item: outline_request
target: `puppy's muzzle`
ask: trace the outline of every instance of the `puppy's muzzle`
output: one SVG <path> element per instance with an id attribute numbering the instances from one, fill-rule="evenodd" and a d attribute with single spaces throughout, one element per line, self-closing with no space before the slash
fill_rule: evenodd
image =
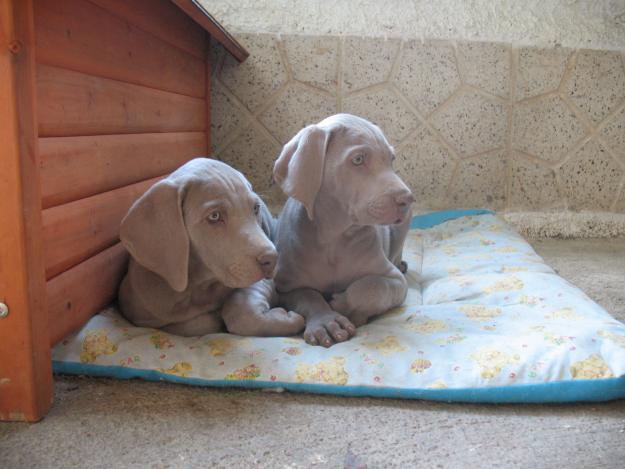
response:
<path id="1" fill-rule="evenodd" d="M 263 274 L 264 278 L 269 279 L 273 278 L 275 268 L 277 261 L 278 255 L 275 249 L 271 249 L 265 251 L 258 256 L 257 259 L 260 268 Z"/>
<path id="2" fill-rule="evenodd" d="M 409 190 L 405 190 L 398 193 L 394 196 L 395 203 L 397 204 L 397 213 L 398 217 L 394 223 L 401 223 L 404 219 L 406 215 L 410 212 L 410 205 L 415 201 L 413 194 Z"/>

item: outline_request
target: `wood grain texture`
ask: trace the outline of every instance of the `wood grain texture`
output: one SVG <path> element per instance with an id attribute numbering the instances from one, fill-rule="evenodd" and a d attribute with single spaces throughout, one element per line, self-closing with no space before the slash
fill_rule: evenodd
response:
<path id="1" fill-rule="evenodd" d="M 98 76 L 195 97 L 205 97 L 205 78 L 204 61 L 168 43 L 92 3 L 82 0 L 39 0 L 35 3 L 36 49 L 37 62 Z"/>
<path id="2" fill-rule="evenodd" d="M 206 138 L 205 132 L 191 132 L 189 133 L 160 133 L 70 137 L 52 137 L 40 139 L 42 205 L 44 209 L 63 204 L 128 185 L 171 172 L 175 169 L 194 157 L 207 155 Z"/>
<path id="3" fill-rule="evenodd" d="M 240 62 L 244 62 L 249 55 L 247 50 L 229 33 L 219 23 L 203 6 L 196 1 L 192 0 L 170 0 L 176 5 L 220 43 L 224 46 L 224 48 Z"/>
<path id="4" fill-rule="evenodd" d="M 37 77 L 39 137 L 140 133 L 206 131 L 206 99 L 195 98 L 98 77 L 45 65 L 37 65 Z"/>
<path id="5" fill-rule="evenodd" d="M 103 8 L 132 24 L 157 37 L 193 55 L 199 59 L 203 59 L 205 50 L 204 37 L 204 30 L 183 12 L 168 0 L 89 0 L 90 2 Z"/>
<path id="6" fill-rule="evenodd" d="M 0 319 L 0 420 L 36 421 L 42 418 L 51 407 L 53 395 L 51 356 L 47 338 L 49 334 L 41 237 L 41 223 L 38 155 L 37 150 L 34 44 L 32 0 L 0 0 L 0 143 L 0 186 L 3 192 L 0 201 L 0 300 L 9 307 L 9 315 Z"/>
<path id="7" fill-rule="evenodd" d="M 50 327 L 46 345 L 53 346 L 65 337 L 81 328 L 87 320 L 115 299 L 119 285 L 127 267 L 128 255 L 120 242 L 51 280 L 47 284 L 47 299 L 49 311 L 49 321 Z"/>
<path id="8" fill-rule="evenodd" d="M 138 198 L 150 187 L 161 178 L 159 177 L 52 208 L 42 211 L 44 255 L 46 278 L 50 279 L 116 243 L 118 239 L 120 223 L 134 201 Z"/>

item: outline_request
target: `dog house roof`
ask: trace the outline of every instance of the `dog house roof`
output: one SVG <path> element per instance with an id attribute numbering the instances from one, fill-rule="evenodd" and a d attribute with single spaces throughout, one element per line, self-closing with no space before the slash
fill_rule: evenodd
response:
<path id="1" fill-rule="evenodd" d="M 205 8 L 196 0 L 171 0 L 177 6 L 221 44 L 222 44 L 227 51 L 236 58 L 239 62 L 243 62 L 249 55 L 248 51 L 241 45 L 236 40 L 211 14 L 207 12 Z"/>

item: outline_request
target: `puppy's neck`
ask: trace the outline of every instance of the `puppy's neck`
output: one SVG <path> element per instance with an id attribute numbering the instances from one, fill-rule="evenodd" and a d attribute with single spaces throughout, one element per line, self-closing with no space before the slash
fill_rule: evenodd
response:
<path id="1" fill-rule="evenodd" d="M 345 235 L 349 235 L 353 230 L 361 227 L 352 221 L 348 212 L 341 202 L 333 197 L 319 193 L 316 199 L 314 207 L 314 217 L 312 223 L 316 230 L 319 241 L 325 244 L 335 242 Z"/>
<path id="2" fill-rule="evenodd" d="M 216 282 L 218 279 L 212 270 L 198 256 L 192 248 L 189 259 L 188 282 L 189 287 L 208 282 Z"/>

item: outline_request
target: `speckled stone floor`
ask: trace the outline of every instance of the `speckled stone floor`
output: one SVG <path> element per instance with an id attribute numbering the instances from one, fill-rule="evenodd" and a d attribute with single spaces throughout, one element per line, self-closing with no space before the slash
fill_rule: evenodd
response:
<path id="1" fill-rule="evenodd" d="M 421 468 L 513 467 L 603 467 L 616 468 L 625 465 L 625 400 L 599 404 L 555 405 L 471 405 L 383 399 L 352 398 L 252 391 L 195 388 L 168 384 L 85 378 L 57 377 L 56 382 L 56 404 L 46 419 L 38 424 L 0 423 L 0 468 L 95 467 L 109 468 L 224 467 L 260 467 L 283 468 L 332 467 L 381 467 Z M 625 239 L 597 240 L 546 240 L 532 242 L 538 252 L 563 276 L 579 286 L 620 320 L 625 320 Z"/>

